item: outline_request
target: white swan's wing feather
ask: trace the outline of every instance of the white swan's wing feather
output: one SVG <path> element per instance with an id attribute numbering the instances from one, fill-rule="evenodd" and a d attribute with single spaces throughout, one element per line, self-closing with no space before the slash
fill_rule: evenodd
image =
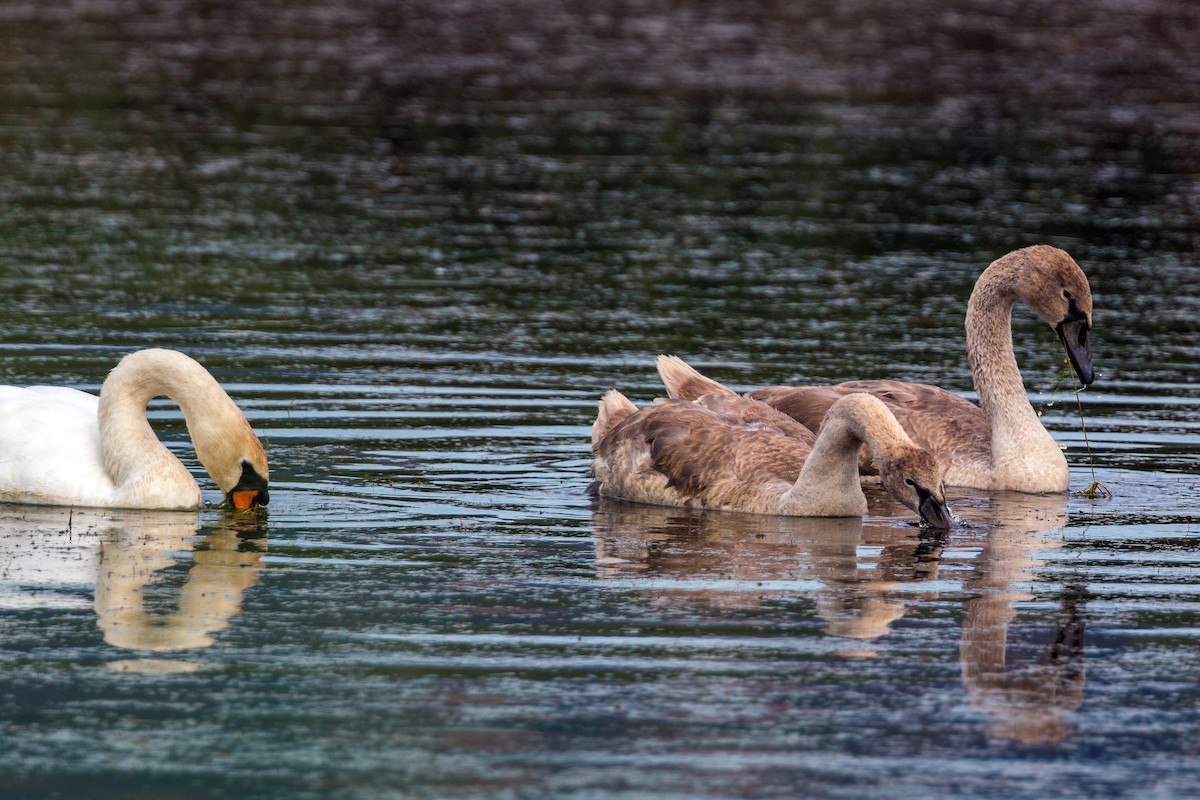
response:
<path id="1" fill-rule="evenodd" d="M 94 416 L 98 411 L 99 399 L 98 395 L 67 387 L 38 385 L 27 387 L 24 391 L 30 392 L 52 398 L 59 401 L 77 406 L 81 409 L 89 412 Z"/>
<path id="2" fill-rule="evenodd" d="M 0 387 L 0 501 L 64 505 L 105 505 L 110 503 L 115 489 L 103 466 L 96 409 L 98 400 L 94 395 L 58 387 L 38 387 L 31 389 Z"/>

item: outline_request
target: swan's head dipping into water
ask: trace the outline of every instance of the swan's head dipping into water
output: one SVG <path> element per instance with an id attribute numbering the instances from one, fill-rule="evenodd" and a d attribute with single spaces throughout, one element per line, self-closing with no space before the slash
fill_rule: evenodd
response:
<path id="1" fill-rule="evenodd" d="M 242 470 L 237 482 L 227 491 L 222 487 L 226 500 L 232 507 L 238 510 L 245 510 L 265 506 L 269 503 L 268 478 L 265 453 L 262 453 L 262 467 L 256 467 L 248 460 L 242 460 Z"/>
<path id="2" fill-rule="evenodd" d="M 128 485 L 127 492 L 152 492 L 170 472 L 199 491 L 180 463 L 161 446 L 145 418 L 146 407 L 152 398 L 165 395 L 179 404 L 198 458 L 229 504 L 240 511 L 267 505 L 269 474 L 266 452 L 240 408 L 202 365 L 181 352 L 154 348 L 127 354 L 110 373 L 101 392 L 99 415 L 106 469 L 118 485 Z M 144 507 L 143 502 L 130 507 Z"/>
<path id="3" fill-rule="evenodd" d="M 1011 259 L 1018 274 L 1013 282 L 1017 298 L 1028 306 L 1054 330 L 1065 346 L 1073 368 L 1084 386 L 1093 382 L 1094 376 L 1090 346 L 1090 332 L 1092 325 L 1092 295 L 1087 277 L 1071 256 L 1061 249 L 1044 245 L 1038 245 L 1017 250 L 998 260 L 993 266 L 997 266 Z"/>
<path id="4" fill-rule="evenodd" d="M 266 453 L 242 412 L 224 392 L 220 396 L 212 395 L 213 406 L 208 415 L 197 418 L 195 422 L 186 416 L 198 459 L 215 482 L 228 503 L 237 510 L 245 510 L 267 505 L 269 501 L 269 472 Z"/>
<path id="5" fill-rule="evenodd" d="M 805 471 L 844 469 L 842 481 L 858 485 L 858 458 L 861 444 L 866 444 L 878 468 L 881 482 L 891 495 L 920 516 L 924 523 L 941 528 L 949 528 L 955 520 L 946 503 L 943 482 L 946 467 L 925 449 L 913 442 L 889 408 L 877 397 L 864 393 L 852 393 L 842 397 L 831 406 L 825 417 Z M 827 457 L 835 448 L 841 451 L 835 458 Z"/>
<path id="6" fill-rule="evenodd" d="M 920 447 L 912 446 L 886 456 L 878 461 L 881 482 L 891 495 L 910 509 L 919 514 L 923 523 L 938 528 L 949 528 L 956 521 L 947 504 L 943 481 L 945 469 L 930 453 Z"/>

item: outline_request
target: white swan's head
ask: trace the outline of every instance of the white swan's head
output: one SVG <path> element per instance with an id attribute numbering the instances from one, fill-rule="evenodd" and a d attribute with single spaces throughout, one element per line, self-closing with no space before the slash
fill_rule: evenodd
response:
<path id="1" fill-rule="evenodd" d="M 920 516 L 923 523 L 939 528 L 948 528 L 954 523 L 954 517 L 946 502 L 944 483 L 945 468 L 934 456 L 919 446 L 911 445 L 877 458 L 881 482 L 891 495 Z"/>
<path id="2" fill-rule="evenodd" d="M 230 399 L 229 404 L 236 413 L 237 419 L 230 418 L 219 435 L 209 435 L 191 430 L 198 458 L 219 488 L 228 503 L 238 511 L 267 505 L 269 501 L 269 473 L 266 452 L 241 411 Z"/>
<path id="3" fill-rule="evenodd" d="M 159 351 L 163 361 L 174 360 L 173 368 L 161 363 L 161 374 L 172 373 L 173 391 L 166 393 L 180 404 L 199 460 L 218 487 L 229 504 L 239 510 L 261 507 L 269 502 L 269 471 L 266 453 L 242 411 L 207 370 L 188 356 L 170 351 Z"/>
<path id="4" fill-rule="evenodd" d="M 1052 246 L 1038 245 L 1010 253 L 1005 259 L 1013 258 L 1019 262 L 1014 286 L 1018 299 L 1027 305 L 1056 332 L 1066 348 L 1073 367 L 1081 382 L 1086 386 L 1094 381 L 1090 341 L 1093 302 L 1089 282 L 1084 272 L 1068 253 Z"/>

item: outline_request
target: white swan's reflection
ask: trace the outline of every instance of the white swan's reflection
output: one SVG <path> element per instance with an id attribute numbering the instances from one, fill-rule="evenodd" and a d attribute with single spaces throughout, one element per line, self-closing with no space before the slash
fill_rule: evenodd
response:
<path id="1" fill-rule="evenodd" d="M 94 586 L 93 606 L 106 643 L 124 649 L 162 652 L 207 647 L 213 643 L 213 634 L 227 627 L 241 611 L 244 592 L 258 580 L 267 543 L 255 520 L 237 521 L 226 519 L 230 526 L 201 532 L 198 513 L 71 509 L 26 506 L 0 507 L 0 607 L 56 607 L 81 605 L 80 596 Z M 186 562 L 191 553 L 191 565 L 178 591 L 178 599 L 171 611 L 147 611 L 147 590 L 179 585 L 169 569 Z"/>
<path id="2" fill-rule="evenodd" d="M 599 500 L 592 511 L 598 576 L 608 578 L 641 576 L 645 591 L 662 603 L 703 602 L 724 607 L 754 607 L 767 597 L 797 592 L 811 595 L 829 636 L 867 640 L 885 635 L 911 604 L 937 595 L 945 586 L 938 582 L 945 535 L 870 519 L 795 519 L 686 511 Z M 954 574 L 968 573 L 961 586 L 967 594 L 959 652 L 963 683 L 972 704 L 989 714 L 988 735 L 1032 744 L 1059 741 L 1069 733 L 1071 715 L 1082 703 L 1085 673 L 1081 608 L 1073 599 L 1064 603 L 1064 618 L 1051 630 L 1044 648 L 1009 647 L 1009 628 L 1018 615 L 1014 604 L 1033 598 L 1023 587 L 1038 564 L 1037 551 L 1059 546 L 1057 532 L 1067 523 L 1066 497 L 999 493 L 990 497 L 952 505 L 971 526 L 949 534 L 959 552 L 979 551 L 973 560 L 956 559 Z M 871 515 L 891 516 L 890 501 L 872 498 Z"/>

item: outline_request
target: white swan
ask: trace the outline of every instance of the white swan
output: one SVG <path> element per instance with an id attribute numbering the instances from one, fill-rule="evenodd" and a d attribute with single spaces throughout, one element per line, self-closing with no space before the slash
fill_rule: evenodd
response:
<path id="1" fill-rule="evenodd" d="M 1033 246 L 1009 253 L 992 263 L 978 278 L 969 300 L 966 321 L 967 354 L 980 402 L 978 406 L 937 386 L 885 380 L 854 381 L 831 386 L 765 388 L 746 395 L 772 405 L 817 432 L 827 412 L 841 396 L 865 391 L 883 400 L 915 442 L 925 448 L 947 466 L 947 485 L 988 490 L 1011 490 L 1035 493 L 1066 491 L 1070 478 L 1065 454 L 1043 426 L 1028 399 L 1012 347 L 1011 314 L 1016 301 L 1025 303 L 1058 334 L 1083 385 L 1094 381 L 1089 341 L 1093 300 L 1086 275 L 1066 252 L 1050 246 Z M 708 379 L 681 362 L 660 361 L 660 371 L 670 396 L 689 399 L 709 391 Z"/>
<path id="2" fill-rule="evenodd" d="M 892 495 L 931 524 L 948 528 L 951 518 L 942 487 L 942 468 L 929 454 L 912 442 L 882 402 L 867 394 L 853 394 L 839 400 L 830 411 L 821 433 L 811 445 L 802 426 L 766 405 L 723 388 L 722 392 L 707 394 L 695 401 L 663 400 L 640 410 L 615 389 L 603 397 L 592 433 L 594 492 L 599 495 L 659 505 L 701 507 L 781 515 L 825 517 L 861 517 L 868 510 L 857 467 L 859 449 L 865 442 L 880 465 L 881 481 Z"/>
<path id="3" fill-rule="evenodd" d="M 150 399 L 164 395 L 179 403 L 198 458 L 229 503 L 240 510 L 268 503 L 268 468 L 266 454 L 242 412 L 204 367 L 181 352 L 151 348 L 126 355 L 106 378 L 99 396 L 64 387 L 0 387 L 0 502 L 116 508 L 175 510 L 200 508 L 202 501 L 200 488 L 185 466 L 158 440 L 145 415 Z"/>

